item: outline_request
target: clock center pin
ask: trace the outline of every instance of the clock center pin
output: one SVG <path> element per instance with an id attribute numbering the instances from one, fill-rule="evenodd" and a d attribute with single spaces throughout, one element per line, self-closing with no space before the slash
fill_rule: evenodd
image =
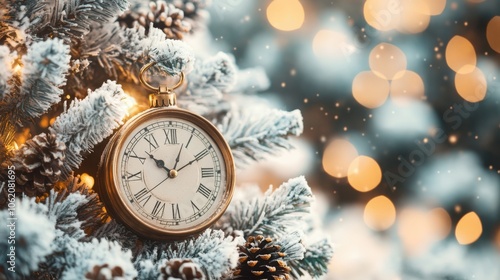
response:
<path id="1" fill-rule="evenodd" d="M 177 170 L 173 169 L 172 168 L 169 172 L 169 176 L 170 178 L 174 178 L 177 177 L 178 173 Z"/>

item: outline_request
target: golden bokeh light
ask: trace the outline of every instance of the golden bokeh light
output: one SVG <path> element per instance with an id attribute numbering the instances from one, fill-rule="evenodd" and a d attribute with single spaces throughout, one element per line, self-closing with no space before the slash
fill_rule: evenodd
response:
<path id="1" fill-rule="evenodd" d="M 368 108 L 376 108 L 384 104 L 388 97 L 390 89 L 390 85 L 388 81 L 376 75 L 370 71 L 365 71 L 360 73 L 354 78 L 352 86 L 352 93 L 355 100 L 362 105 Z"/>
<path id="2" fill-rule="evenodd" d="M 427 217 L 425 212 L 419 209 L 405 208 L 398 215 L 398 234 L 401 240 L 406 253 L 410 255 L 415 255 L 425 251 L 428 247 L 432 241 L 430 237 L 429 227 Z"/>
<path id="3" fill-rule="evenodd" d="M 470 41 L 463 37 L 457 35 L 452 38 L 449 42 L 446 48 L 446 54 L 445 52 L 446 61 L 449 67 L 456 72 L 464 74 L 472 72 L 476 67 L 477 58 L 474 47 Z"/>
<path id="4" fill-rule="evenodd" d="M 351 163 L 358 155 L 357 151 L 353 144 L 346 140 L 342 139 L 333 139 L 328 145 L 324 151 L 322 160 L 322 164 L 324 169 L 329 175 L 337 178 L 341 178 L 346 177 L 348 173 L 348 169 Z"/>
<path id="5" fill-rule="evenodd" d="M 445 209 L 441 208 L 436 208 L 428 212 L 428 216 L 430 221 L 431 221 L 433 230 L 437 239 L 441 240 L 445 238 L 450 234 L 452 226 L 452 223 L 451 218 L 449 214 Z"/>
<path id="6" fill-rule="evenodd" d="M 94 185 L 94 178 L 88 174 L 86 173 L 82 173 L 80 177 L 80 181 L 86 185 L 89 189 L 93 187 Z"/>
<path id="7" fill-rule="evenodd" d="M 382 178 L 382 174 L 381 169 L 379 165 L 373 158 L 366 156 L 358 156 L 353 160 L 349 166 L 347 175 L 349 184 L 358 191 L 363 192 L 367 192 L 377 187 L 380 182 Z"/>
<path id="8" fill-rule="evenodd" d="M 389 228 L 394 224 L 396 217 L 396 210 L 394 204 L 385 196 L 381 195 L 374 198 L 369 201 L 366 205 L 364 211 L 364 220 L 366 225 L 370 228 L 374 230 L 380 231 L 385 230 Z"/>
<path id="9" fill-rule="evenodd" d="M 446 6 L 446 0 L 422 0 L 427 6 L 427 10 L 430 16 L 431 15 L 440 15 L 444 10 Z M 422 11 L 420 12 L 424 12 L 426 11 Z"/>
<path id="10" fill-rule="evenodd" d="M 41 128 L 47 128 L 49 125 L 49 117 L 47 115 L 43 115 L 45 116 L 42 116 L 39 122 L 40 129 Z"/>
<path id="11" fill-rule="evenodd" d="M 494 16 L 489 22 L 487 26 L 486 33 L 488 42 L 491 48 L 500 54 L 500 16 Z"/>
<path id="12" fill-rule="evenodd" d="M 370 69 L 377 75 L 385 79 L 390 80 L 394 79 L 402 75 L 406 69 L 407 65 L 407 60 L 405 55 L 401 49 L 394 45 L 386 43 L 381 43 L 373 48 L 369 56 L 369 61 Z"/>
<path id="13" fill-rule="evenodd" d="M 500 252 L 500 229 L 499 227 L 496 231 L 494 238 L 494 243 L 498 251 L 499 250 Z"/>
<path id="14" fill-rule="evenodd" d="M 399 16 L 401 12 L 401 6 L 400 1 L 390 0 L 367 0 L 364 5 L 363 9 L 364 17 L 367 23 L 371 26 L 381 31 L 387 31 L 392 30 L 396 28 L 399 21 Z"/>
<path id="15" fill-rule="evenodd" d="M 422 32 L 429 26 L 430 20 L 430 11 L 426 1 L 418 0 L 420 1 L 410 0 L 402 0 L 401 3 L 401 8 L 400 21 L 396 28 L 399 32 L 414 34 Z"/>
<path id="16" fill-rule="evenodd" d="M 391 98 L 397 101 L 404 101 L 409 99 L 413 99 L 422 100 L 425 94 L 425 88 L 424 83 L 421 77 L 416 73 L 412 71 L 405 71 L 402 75 L 391 82 L 390 90 Z"/>
<path id="17" fill-rule="evenodd" d="M 439 208 L 428 211 L 415 208 L 404 208 L 398 215 L 398 234 L 402 241 L 406 253 L 410 255 L 416 255 L 424 252 L 434 243 L 445 238 L 451 230 L 451 219 L 446 210 Z"/>
<path id="18" fill-rule="evenodd" d="M 270 24 L 275 28 L 282 31 L 292 31 L 298 29 L 303 25 L 305 17 L 304 9 L 301 3 L 297 0 L 275 0 L 271 2 L 267 8 L 267 18 Z"/>
<path id="19" fill-rule="evenodd" d="M 481 101 L 485 98 L 487 90 L 487 82 L 485 77 L 483 73 L 479 68 L 476 68 L 471 72 L 463 74 L 458 72 L 455 77 L 455 86 L 457 91 L 461 97 L 467 101 L 472 102 L 477 102 Z"/>
<path id="20" fill-rule="evenodd" d="M 455 231 L 455 235 L 457 240 L 460 244 L 465 245 L 471 244 L 478 240 L 482 233 L 482 224 L 480 219 L 478 215 L 474 212 L 469 212 L 460 219 L 456 227 Z"/>

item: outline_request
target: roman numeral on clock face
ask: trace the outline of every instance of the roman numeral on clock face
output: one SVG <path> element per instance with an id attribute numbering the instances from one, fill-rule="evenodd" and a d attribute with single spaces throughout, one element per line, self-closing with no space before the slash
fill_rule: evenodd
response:
<path id="1" fill-rule="evenodd" d="M 155 149 L 159 147 L 159 145 L 156 140 L 153 134 L 149 134 L 145 136 L 144 139 L 146 141 L 149 143 L 149 150 L 150 152 Z"/>
<path id="2" fill-rule="evenodd" d="M 204 196 L 205 198 L 209 198 L 210 194 L 211 194 L 211 190 L 202 184 L 200 184 L 197 191 L 198 192 Z"/>
<path id="3" fill-rule="evenodd" d="M 203 178 L 210 177 L 214 177 L 214 169 L 212 168 L 201 168 L 202 179 Z"/>
<path id="4" fill-rule="evenodd" d="M 152 195 L 150 194 L 149 193 L 146 188 L 143 188 L 143 189 L 134 195 L 134 196 L 140 205 L 142 203 L 143 208 L 147 202 L 148 202 Z"/>
<path id="5" fill-rule="evenodd" d="M 145 157 L 140 157 L 134 152 L 136 151 L 130 151 L 130 153 L 129 157 L 138 159 L 141 163 L 141 164 L 145 164 L 144 163 L 146 159 Z"/>
<path id="6" fill-rule="evenodd" d="M 175 129 L 164 129 L 165 137 L 166 137 L 164 145 L 165 144 L 177 144 L 177 130 Z"/>
<path id="7" fill-rule="evenodd" d="M 195 158 L 198 162 L 200 160 L 208 154 L 208 150 L 206 149 L 203 150 L 196 155 L 195 154 Z"/>
<path id="8" fill-rule="evenodd" d="M 127 174 L 126 177 L 127 181 L 138 181 L 142 180 L 142 171 L 140 171 L 136 173 L 131 173 L 127 171 L 126 174 Z"/>
<path id="9" fill-rule="evenodd" d="M 193 211 L 193 213 L 195 213 L 199 212 L 200 209 L 198 208 L 196 204 L 192 201 L 191 200 L 191 204 Z"/>
<path id="10" fill-rule="evenodd" d="M 181 218 L 180 214 L 179 205 L 177 204 L 172 204 L 172 209 L 173 219 L 176 220 L 180 220 Z"/>
<path id="11" fill-rule="evenodd" d="M 165 204 L 164 202 L 156 201 L 156 202 L 151 213 L 152 216 L 157 217 L 163 217 L 165 209 Z"/>

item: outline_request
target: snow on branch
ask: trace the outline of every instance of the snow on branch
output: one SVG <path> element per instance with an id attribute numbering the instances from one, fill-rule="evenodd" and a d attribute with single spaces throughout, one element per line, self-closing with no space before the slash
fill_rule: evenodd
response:
<path id="1" fill-rule="evenodd" d="M 289 112 L 273 109 L 252 108 L 250 109 L 233 109 L 227 114 L 219 125 L 219 129 L 223 134 L 231 148 L 239 168 L 253 160 L 259 160 L 263 158 L 265 154 L 276 154 L 278 148 L 287 149 L 292 148 L 292 145 L 288 142 L 287 137 L 291 135 L 298 136 L 303 132 L 303 125 L 301 112 L 297 110 Z"/>
<path id="2" fill-rule="evenodd" d="M 63 169 L 64 176 L 67 177 L 71 171 L 79 167 L 83 159 L 82 153 L 89 151 L 94 146 L 113 133 L 113 130 L 121 125 L 123 119 L 127 114 L 128 107 L 130 103 L 130 97 L 124 93 L 120 85 L 113 81 L 107 81 L 98 89 L 92 92 L 90 90 L 86 99 L 73 101 L 67 110 L 58 117 L 50 129 L 57 135 L 58 139 L 66 144 L 66 163 Z"/>
<path id="3" fill-rule="evenodd" d="M 189 86 L 191 90 L 203 89 L 209 87 L 213 87 L 223 92 L 227 92 L 235 85 L 237 77 L 237 67 L 234 62 L 234 59 L 225 53 L 219 52 L 214 56 L 208 58 L 201 62 L 197 63 L 195 70 L 189 75 Z"/>
<path id="4" fill-rule="evenodd" d="M 94 239 L 90 242 L 81 242 L 65 235 L 55 239 L 54 245 L 56 254 L 52 255 L 47 262 L 49 270 L 54 270 L 62 272 L 60 278 L 64 280 L 77 279 L 133 279 L 138 275 L 132 263 L 132 254 L 130 250 L 123 250 L 117 242 L 109 241 L 105 239 L 98 240 Z"/>
<path id="5" fill-rule="evenodd" d="M 0 219 L 7 224 L 0 227 L 0 250 L 3 254 L 0 254 L 0 268 L 6 269 L 10 260 L 9 253 L 14 254 L 15 259 L 14 264 L 16 273 L 12 273 L 4 270 L 4 273 L 12 276 L 21 275 L 27 277 L 22 279 L 28 279 L 31 272 L 38 270 L 39 263 L 44 261 L 47 255 L 52 254 L 53 251 L 52 244 L 55 237 L 54 226 L 54 222 L 47 218 L 47 206 L 36 203 L 34 198 L 13 201 L 15 213 L 8 209 L 0 211 Z M 6 225 L 13 220 L 9 218 L 17 218 L 13 226 L 15 229 L 15 239 L 7 238 L 12 235 L 12 228 Z M 15 249 L 12 253 L 10 247 L 15 245 Z M 15 240 L 17 243 L 9 243 L 9 240 Z"/>
<path id="6" fill-rule="evenodd" d="M 289 253 L 285 258 L 288 264 L 292 269 L 291 274 L 297 279 L 301 278 L 300 277 L 308 274 L 313 277 L 317 278 L 327 273 L 329 263 L 333 255 L 333 249 L 330 243 L 327 239 L 323 239 L 305 248 L 304 258 L 300 259 L 291 259 Z"/>
<path id="7" fill-rule="evenodd" d="M 23 57 L 22 62 L 24 66 L 20 85 L 16 86 L 19 92 L 13 92 L 6 100 L 6 104 L 3 109 L 14 116 L 16 122 L 25 123 L 39 116 L 44 113 L 54 104 L 60 101 L 60 97 L 63 92 L 59 87 L 63 86 L 66 81 L 65 75 L 68 71 L 70 58 L 68 46 L 64 44 L 62 40 L 56 39 L 50 39 L 48 40 L 34 43 L 28 47 L 28 53 Z"/>
<path id="8" fill-rule="evenodd" d="M 97 23 L 102 24 L 110 21 L 128 8 L 128 0 L 98 0 L 79 0 L 47 1 L 29 0 L 26 6 L 28 7 L 27 13 L 30 17 L 32 23 L 27 31 L 32 34 L 41 35 L 51 34 L 62 38 L 69 36 L 75 38 L 80 39 L 91 30 L 93 24 Z"/>
<path id="9" fill-rule="evenodd" d="M 302 230 L 307 227 L 305 218 L 310 212 L 310 205 L 313 199 L 313 194 L 304 177 L 298 177 L 285 182 L 273 192 L 272 188 L 265 192 L 263 196 L 255 197 L 244 196 L 245 198 L 239 200 L 235 197 L 221 220 L 219 224 L 225 232 L 233 232 L 236 230 L 241 230 L 245 236 L 255 235 L 274 236 L 280 236 L 292 231 Z M 245 192 L 244 189 L 239 191 Z"/>
<path id="10" fill-rule="evenodd" d="M 25 29 L 30 26 L 29 20 L 26 16 L 26 7 L 24 1 L 0 0 L 0 44 L 8 46 L 13 50 L 18 50 L 22 49 L 26 39 Z"/>
<path id="11" fill-rule="evenodd" d="M 233 58 L 223 52 L 219 52 L 214 56 L 201 61 L 196 61 L 194 70 L 188 75 L 188 88 L 186 92 L 179 95 L 179 99 L 181 106 L 187 109 L 203 115 L 212 112 L 217 111 L 216 107 L 220 105 L 223 100 L 223 93 L 229 92 L 234 85 L 236 81 L 238 71 Z"/>
<path id="12" fill-rule="evenodd" d="M 12 63 L 15 58 L 15 53 L 11 53 L 9 48 L 5 46 L 1 45 L 0 46 L 0 69 L 2 69 L 2 71 L 0 71 L 0 100 L 2 99 L 9 90 L 9 87 L 8 82 L 11 77 L 13 74 L 12 67 Z"/>
<path id="13" fill-rule="evenodd" d="M 182 259 L 190 259 L 195 263 L 204 268 L 209 279 L 216 279 L 221 277 L 226 272 L 236 267 L 238 258 L 238 253 L 235 249 L 237 244 L 241 241 L 237 238 L 230 237 L 226 237 L 222 231 L 208 229 L 193 240 L 177 243 L 173 246 L 169 246 L 162 254 L 161 257 L 165 259 L 179 258 Z"/>
<path id="14" fill-rule="evenodd" d="M 140 45 L 145 55 L 157 63 L 157 65 L 171 75 L 177 75 L 181 72 L 188 73 L 192 70 L 195 58 L 191 47 L 187 44 L 178 40 L 167 39 L 164 33 L 159 29 L 151 27 L 147 38 L 143 39 Z"/>

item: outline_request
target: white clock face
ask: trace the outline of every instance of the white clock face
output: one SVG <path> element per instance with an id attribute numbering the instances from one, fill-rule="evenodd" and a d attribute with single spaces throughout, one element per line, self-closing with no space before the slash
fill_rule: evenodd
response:
<path id="1" fill-rule="evenodd" d="M 138 126 L 125 138 L 118 155 L 118 164 L 114 172 L 118 182 L 118 194 L 130 210 L 144 222 L 155 228 L 173 230 L 182 230 L 197 227 L 219 211 L 223 202 L 226 185 L 226 167 L 222 154 L 214 140 L 203 130 L 198 126 L 185 120 L 176 118 L 158 118 L 144 122 Z"/>

